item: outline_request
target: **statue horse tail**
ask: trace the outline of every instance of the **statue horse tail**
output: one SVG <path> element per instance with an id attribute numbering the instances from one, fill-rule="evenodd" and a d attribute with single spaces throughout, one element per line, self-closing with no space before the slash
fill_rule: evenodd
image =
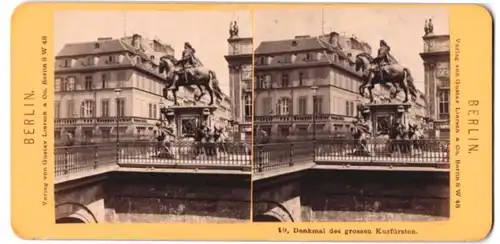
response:
<path id="1" fill-rule="evenodd" d="M 405 73 L 406 71 L 406 76 L 408 88 L 411 95 L 416 98 L 417 96 L 417 88 L 415 87 L 414 80 L 409 69 L 405 67 L 404 70 Z"/>
<path id="2" fill-rule="evenodd" d="M 223 93 L 221 89 L 220 88 L 218 83 L 219 83 L 217 78 L 215 72 L 211 70 L 209 70 L 209 80 L 210 80 L 212 84 L 211 84 L 216 96 L 219 100 L 221 100 L 223 99 L 222 96 Z"/>

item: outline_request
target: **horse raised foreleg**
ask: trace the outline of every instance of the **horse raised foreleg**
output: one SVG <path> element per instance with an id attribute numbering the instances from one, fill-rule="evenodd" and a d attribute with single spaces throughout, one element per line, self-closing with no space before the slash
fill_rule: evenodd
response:
<path id="1" fill-rule="evenodd" d="M 370 103 L 373 103 L 374 102 L 374 98 L 373 97 L 372 91 L 374 87 L 375 86 L 370 86 L 369 88 L 368 86 L 369 95 Z"/>
<path id="2" fill-rule="evenodd" d="M 178 90 L 178 88 L 177 88 L 173 90 L 172 91 L 174 99 L 174 104 L 175 106 L 179 106 L 179 103 L 178 103 L 176 94 Z"/>
<path id="3" fill-rule="evenodd" d="M 404 99 L 403 103 L 407 103 L 408 101 L 408 88 L 407 79 L 408 75 L 406 70 L 405 69 L 403 79 L 401 83 L 401 85 L 403 89 L 405 95 L 405 99 Z"/>
<path id="4" fill-rule="evenodd" d="M 208 105 L 211 106 L 209 105 L 213 105 L 214 100 L 213 95 L 213 91 L 208 83 L 204 85 L 205 89 L 206 89 L 210 96 L 210 101 Z"/>

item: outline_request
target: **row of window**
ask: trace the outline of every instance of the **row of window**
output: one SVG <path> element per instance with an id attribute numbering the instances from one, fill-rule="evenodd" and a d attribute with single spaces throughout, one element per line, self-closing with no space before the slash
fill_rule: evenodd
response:
<path id="1" fill-rule="evenodd" d="M 262 89 L 281 88 L 291 87 L 298 86 L 304 86 L 309 85 L 306 81 L 306 72 L 296 72 L 298 73 L 283 73 L 279 74 L 279 80 L 273 82 L 273 76 L 270 74 L 256 75 L 257 87 Z M 357 92 L 360 84 L 359 80 L 347 75 L 336 72 L 333 72 L 330 76 L 330 84 L 343 89 L 348 90 L 352 92 Z M 298 80 L 298 84 L 294 84 L 292 79 L 295 78 Z M 294 74 L 298 76 L 293 77 Z"/>
<path id="2" fill-rule="evenodd" d="M 289 98 L 279 98 L 275 105 L 276 107 L 275 113 L 273 110 L 271 97 L 267 97 L 263 99 L 262 98 L 263 115 L 270 114 L 285 115 L 289 115 L 293 114 L 292 109 L 294 105 L 292 100 Z M 298 97 L 297 103 L 298 107 L 296 115 L 309 115 L 313 113 L 320 114 L 326 114 L 324 107 L 324 98 L 321 96 L 317 96 L 313 99 L 313 111 L 308 113 L 308 97 L 304 96 Z M 357 113 L 356 108 L 356 103 L 353 101 L 342 101 L 340 99 L 334 103 L 338 106 L 334 108 L 333 113 L 345 115 L 354 117 Z M 339 105 L 345 104 L 345 109 L 340 109 Z"/>
<path id="3" fill-rule="evenodd" d="M 73 100 L 69 100 L 64 103 L 66 110 L 65 116 L 62 112 L 62 102 L 56 101 L 54 108 L 55 108 L 54 115 L 55 118 L 60 118 L 67 117 L 65 118 L 78 117 L 82 117 L 87 118 L 96 117 L 97 109 L 96 102 L 93 100 L 85 100 L 80 102 L 79 114 L 78 111 L 78 107 L 75 107 L 77 103 Z M 110 99 L 102 99 L 100 102 L 100 117 L 110 117 Z M 125 102 L 125 98 L 118 98 L 117 101 L 115 111 L 115 116 L 126 116 Z"/>
<path id="4" fill-rule="evenodd" d="M 104 62 L 107 64 L 115 64 L 119 63 L 119 56 L 115 55 L 108 55 L 103 57 L 89 56 L 87 57 L 82 60 L 82 65 L 87 66 L 92 66 L 98 63 L 99 59 L 102 58 L 106 60 Z M 74 62 L 73 63 L 73 59 L 65 59 L 61 65 L 59 66 L 65 68 L 69 68 L 73 66 Z"/>
<path id="5" fill-rule="evenodd" d="M 109 84 L 111 79 L 111 73 L 102 73 L 99 78 L 100 79 L 95 79 L 95 75 L 87 75 L 83 76 L 83 82 L 79 81 L 76 76 L 70 76 L 65 78 L 57 77 L 55 79 L 55 91 L 62 91 L 85 90 L 92 90 L 100 88 L 100 89 L 109 88 Z M 119 71 L 115 73 L 115 81 L 126 81 L 126 71 Z"/>

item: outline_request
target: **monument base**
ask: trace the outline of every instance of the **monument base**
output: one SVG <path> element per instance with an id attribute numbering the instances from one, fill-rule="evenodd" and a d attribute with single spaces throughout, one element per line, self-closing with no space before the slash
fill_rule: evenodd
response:
<path id="1" fill-rule="evenodd" d="M 381 130 L 384 130 L 386 126 L 390 126 L 397 120 L 405 126 L 407 127 L 409 123 L 408 113 L 413 105 L 406 103 L 385 103 L 383 104 L 364 104 L 362 113 L 366 121 L 371 121 L 372 131 L 372 136 L 377 137 L 377 135 L 380 135 Z"/>
<path id="2" fill-rule="evenodd" d="M 167 118 L 171 124 L 171 125 L 175 126 L 174 130 L 177 138 L 181 138 L 192 137 L 194 136 L 197 128 L 202 124 L 204 124 L 209 127 L 213 127 L 213 119 L 214 111 L 218 108 L 214 106 L 171 106 L 166 109 L 170 115 L 167 115 Z"/>

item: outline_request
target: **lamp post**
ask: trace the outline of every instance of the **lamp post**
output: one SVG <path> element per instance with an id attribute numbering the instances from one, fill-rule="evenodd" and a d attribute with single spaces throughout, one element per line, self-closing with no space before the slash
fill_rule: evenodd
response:
<path id="1" fill-rule="evenodd" d="M 313 104 L 313 160 L 315 160 L 316 152 L 316 94 L 318 87 L 314 85 L 309 88 L 312 90 Z"/>
<path id="2" fill-rule="evenodd" d="M 163 121 L 162 112 L 161 112 L 164 105 L 163 99 L 161 98 L 160 97 L 159 107 L 160 115 L 159 119 L 161 120 L 159 121 Z"/>
<path id="3" fill-rule="evenodd" d="M 120 152 L 119 133 L 119 123 L 120 113 L 119 98 L 121 91 L 121 89 L 119 88 L 115 88 L 114 91 L 116 96 L 115 101 L 116 99 L 116 134 L 117 154 L 117 163 L 118 163 Z"/>

